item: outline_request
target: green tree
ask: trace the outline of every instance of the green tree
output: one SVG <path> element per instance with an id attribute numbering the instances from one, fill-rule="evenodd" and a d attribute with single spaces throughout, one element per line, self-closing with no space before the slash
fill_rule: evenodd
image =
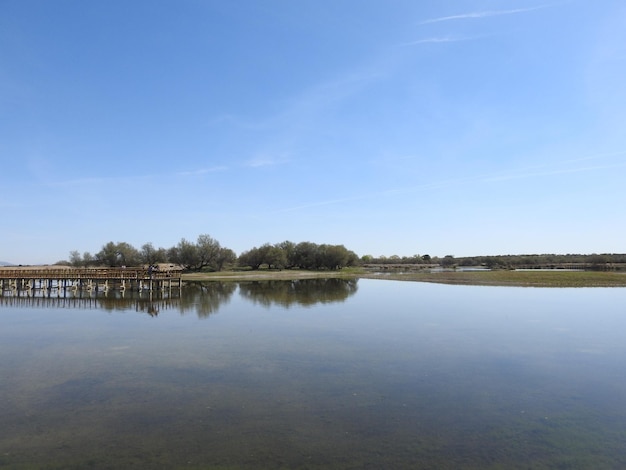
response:
<path id="1" fill-rule="evenodd" d="M 154 265 L 152 264 L 162 263 L 167 261 L 167 254 L 165 249 L 161 248 L 155 249 L 151 242 L 143 244 L 140 251 L 140 259 L 141 263 L 148 265 Z"/>
<path id="2" fill-rule="evenodd" d="M 184 238 L 182 238 L 175 248 L 168 253 L 173 257 L 170 261 L 179 264 L 188 270 L 200 270 L 201 264 L 197 245 L 192 242 L 190 242 Z"/>
<path id="3" fill-rule="evenodd" d="M 94 256 L 89 252 L 87 251 L 86 250 L 83 254 L 83 265 L 85 266 L 89 266 L 94 264 L 95 262 Z"/>
<path id="4" fill-rule="evenodd" d="M 247 266 L 257 271 L 264 262 L 263 250 L 257 247 L 253 247 L 252 249 L 245 251 L 241 253 L 238 259 L 238 264 L 241 266 Z"/>
<path id="5" fill-rule="evenodd" d="M 451 267 L 455 265 L 456 263 L 455 257 L 451 255 L 447 255 L 442 259 L 440 264 L 444 267 Z"/>
<path id="6" fill-rule="evenodd" d="M 269 268 L 280 269 L 284 269 L 288 263 L 287 256 L 284 250 L 277 246 L 272 246 L 270 245 L 265 248 L 263 255 L 264 264 L 267 264 Z"/>
<path id="7" fill-rule="evenodd" d="M 139 251 L 127 242 L 121 242 L 115 243 L 111 241 L 101 247 L 103 248 L 95 255 L 94 260 L 99 264 L 112 267 L 125 265 L 130 266 L 134 266 L 140 264 L 140 255 Z M 91 260 L 87 259 L 91 256 L 86 252 L 83 258 L 84 264 L 85 264 Z"/>
<path id="8" fill-rule="evenodd" d="M 605 270 L 607 267 L 608 257 L 604 255 L 594 254 L 593 254 L 589 257 L 589 261 L 593 270 Z"/>
<path id="9" fill-rule="evenodd" d="M 286 259 L 285 268 L 291 268 L 295 266 L 294 262 L 294 258 L 296 250 L 296 243 L 289 241 L 283 241 L 275 246 L 280 249 L 284 252 Z"/>
<path id="10" fill-rule="evenodd" d="M 317 255 L 318 247 L 315 243 L 309 242 L 301 242 L 296 245 L 294 253 L 294 260 L 293 265 L 300 268 L 305 269 L 314 269 L 317 265 Z"/>
<path id="11" fill-rule="evenodd" d="M 140 254 L 138 250 L 127 242 L 118 242 L 117 247 L 118 265 L 122 266 L 136 266 L 140 264 Z"/>
<path id="12" fill-rule="evenodd" d="M 327 269 L 334 270 L 339 269 L 347 264 L 348 258 L 347 251 L 344 246 L 323 244 L 319 246 L 318 245 L 315 269 Z"/>
<path id="13" fill-rule="evenodd" d="M 104 245 L 99 252 L 95 254 L 96 261 L 105 266 L 119 266 L 118 257 L 118 251 L 117 246 L 114 242 L 110 241 Z"/>
<path id="14" fill-rule="evenodd" d="M 81 256 L 79 252 L 76 250 L 70 251 L 69 262 L 72 266 L 79 267 L 83 265 L 83 261 Z"/>
<path id="15" fill-rule="evenodd" d="M 179 259 L 180 261 L 178 246 L 173 246 L 166 250 L 166 258 L 168 262 L 176 264 L 180 264 Z"/>
<path id="16" fill-rule="evenodd" d="M 217 271 L 222 271 L 225 265 L 232 264 L 237 261 L 237 257 L 234 251 L 230 249 L 221 247 L 219 251 L 216 258 L 215 262 L 215 266 Z"/>
<path id="17" fill-rule="evenodd" d="M 210 266 L 217 270 L 217 260 L 221 247 L 219 242 L 207 234 L 198 235 L 197 244 L 197 257 L 198 257 L 196 265 L 198 270 Z"/>

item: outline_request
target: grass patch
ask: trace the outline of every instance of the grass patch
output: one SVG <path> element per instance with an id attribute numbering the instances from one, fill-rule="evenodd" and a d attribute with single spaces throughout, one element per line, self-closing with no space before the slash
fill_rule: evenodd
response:
<path id="1" fill-rule="evenodd" d="M 345 269 L 334 271 L 327 270 L 319 271 L 295 270 L 272 270 L 266 269 L 242 271 L 203 272 L 197 273 L 184 273 L 181 279 L 189 281 L 237 281 L 260 280 L 287 280 L 304 279 L 327 278 L 349 278 L 362 277 L 365 271 L 358 268 L 345 268 Z"/>
<path id="2" fill-rule="evenodd" d="M 460 271 L 428 272 L 424 271 L 401 273 L 374 273 L 358 268 L 349 268 L 336 271 L 276 270 L 230 271 L 206 273 L 183 273 L 183 280 L 196 281 L 235 281 L 258 280 L 285 280 L 327 278 L 361 278 L 425 282 L 466 285 L 507 286 L 534 287 L 626 287 L 626 273 L 618 272 L 568 271 L 561 270 L 545 271 L 540 270 L 520 271 L 505 270 L 487 271 Z"/>
<path id="3" fill-rule="evenodd" d="M 468 285 L 510 286 L 531 287 L 626 287 L 626 273 L 610 272 L 575 271 L 555 270 L 551 271 L 531 270 L 527 271 L 498 270 L 494 271 L 461 271 L 427 272 L 371 274 L 358 276 L 373 279 L 384 279 Z"/>

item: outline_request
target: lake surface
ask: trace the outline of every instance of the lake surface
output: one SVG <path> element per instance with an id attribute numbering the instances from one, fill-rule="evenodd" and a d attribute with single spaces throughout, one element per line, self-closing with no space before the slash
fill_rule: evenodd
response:
<path id="1" fill-rule="evenodd" d="M 180 292 L 95 295 L 72 299 L 53 292 L 50 298 L 13 296 L 5 292 L 0 301 L 0 469 L 207 469 L 267 468 L 274 469 L 613 469 L 626 468 L 626 289 L 546 289 L 454 286 L 380 280 L 330 280 L 195 284 Z"/>

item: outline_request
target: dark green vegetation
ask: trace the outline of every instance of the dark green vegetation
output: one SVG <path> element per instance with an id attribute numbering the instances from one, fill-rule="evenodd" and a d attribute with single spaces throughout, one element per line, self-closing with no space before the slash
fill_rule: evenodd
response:
<path id="1" fill-rule="evenodd" d="M 535 287 L 626 287 L 626 273 L 620 272 L 574 271 L 556 270 L 539 270 L 517 271 L 508 270 L 480 271 L 452 271 L 430 272 L 424 271 L 405 273 L 372 273 L 363 275 L 359 277 L 398 280 L 414 281 L 453 284 Z"/>
<path id="2" fill-rule="evenodd" d="M 199 235 L 195 243 L 182 238 L 178 244 L 168 249 L 162 248 L 155 248 L 152 243 L 146 243 L 139 249 L 126 242 L 109 242 L 102 247 L 100 251 L 93 255 L 89 252 L 81 254 L 77 251 L 70 252 L 70 261 L 61 261 L 56 264 L 63 264 L 68 263 L 76 267 L 87 266 L 106 266 L 110 267 L 148 265 L 160 263 L 171 263 L 181 265 L 185 270 L 198 271 L 204 269 L 220 271 L 227 265 L 232 265 L 236 260 L 236 255 L 233 250 L 223 247 L 218 241 L 207 234 Z"/>
<path id="3" fill-rule="evenodd" d="M 145 243 L 140 250 L 125 242 L 108 242 L 94 255 L 88 252 L 81 255 L 78 251 L 71 251 L 69 261 L 61 261 L 56 264 L 70 264 L 74 266 L 125 266 L 150 265 L 160 263 L 171 263 L 179 265 L 189 271 L 222 271 L 226 268 L 244 268 L 257 270 L 262 267 L 277 269 L 335 270 L 356 265 L 359 261 L 357 255 L 342 245 L 318 244 L 307 242 L 296 243 L 288 241 L 272 245 L 268 243 L 241 253 L 238 258 L 233 250 L 221 246 L 219 242 L 207 234 L 199 235 L 195 243 L 184 238 L 175 246 L 168 249 L 155 247 L 150 243 Z"/>
<path id="4" fill-rule="evenodd" d="M 303 242 L 296 244 L 290 241 L 286 241 L 275 245 L 265 244 L 260 247 L 256 247 L 239 255 L 239 266 L 248 266 L 255 271 L 264 265 L 276 269 L 294 269 L 294 268 L 311 270 L 318 269 L 335 270 L 358 264 L 358 256 L 341 245 L 316 244 L 311 242 Z"/>
<path id="5" fill-rule="evenodd" d="M 69 261 L 59 261 L 58 264 L 70 264 L 74 266 L 131 266 L 170 263 L 182 266 L 187 272 L 207 274 L 220 273 L 221 280 L 251 276 L 245 272 L 252 271 L 254 277 L 291 278 L 303 277 L 302 270 L 320 271 L 327 277 L 329 273 L 348 268 L 364 268 L 362 277 L 369 277 L 372 272 L 383 270 L 395 279 L 494 285 L 532 285 L 565 286 L 598 285 L 625 285 L 622 276 L 585 276 L 578 274 L 567 276 L 561 272 L 556 276 L 544 274 L 514 274 L 501 270 L 526 269 L 574 269 L 584 271 L 626 271 L 626 254 L 557 255 L 553 254 L 484 256 L 455 258 L 452 254 L 441 257 L 426 255 L 380 257 L 364 256 L 360 258 L 352 251 L 342 245 L 320 244 L 305 242 L 296 243 L 289 241 L 273 244 L 268 243 L 237 254 L 207 234 L 202 234 L 195 243 L 182 238 L 178 244 L 169 248 L 156 248 L 149 242 L 138 249 L 126 242 L 108 242 L 94 255 L 88 252 L 81 254 L 77 251 L 71 251 Z M 435 267 L 454 268 L 459 267 L 478 267 L 498 270 L 499 274 L 471 273 L 432 273 L 427 271 Z M 275 274 L 283 270 L 299 270 L 295 272 Z"/>
<path id="6" fill-rule="evenodd" d="M 257 280 L 288 280 L 308 278 L 362 278 L 392 280 L 425 282 L 466 285 L 537 287 L 626 287 L 626 273 L 622 272 L 575 271 L 555 270 L 546 271 L 542 270 L 514 271 L 509 270 L 481 271 L 458 271 L 454 270 L 434 272 L 426 270 L 407 272 L 386 272 L 367 270 L 360 268 L 354 268 L 329 272 L 324 270 L 318 272 L 295 270 L 271 271 L 267 270 L 249 271 L 237 271 L 213 273 L 191 273 L 182 275 L 184 279 L 192 281 L 234 281 Z"/>
<path id="7" fill-rule="evenodd" d="M 563 255 L 553 254 L 528 254 L 526 255 L 503 255 L 491 256 L 457 257 L 450 255 L 442 257 L 432 257 L 428 255 L 404 257 L 395 256 L 387 257 L 383 256 L 379 257 L 364 256 L 360 260 L 366 265 L 384 265 L 401 267 L 409 265 L 418 266 L 438 265 L 444 267 L 462 266 L 467 267 L 484 267 L 492 269 L 547 269 L 570 268 L 600 270 L 622 268 L 626 267 L 626 254 L 567 254 Z"/>

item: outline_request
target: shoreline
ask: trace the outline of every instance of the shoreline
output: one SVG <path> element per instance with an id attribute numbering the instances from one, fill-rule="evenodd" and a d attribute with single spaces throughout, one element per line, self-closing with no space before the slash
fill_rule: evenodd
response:
<path id="1" fill-rule="evenodd" d="M 339 271 L 307 271 L 293 270 L 271 271 L 247 271 L 243 272 L 229 271 L 213 273 L 188 273 L 182 275 L 183 281 L 207 282 L 214 281 L 233 281 L 237 282 L 258 281 L 336 278 L 349 278 L 422 282 L 445 284 L 479 286 L 537 287 L 552 288 L 579 287 L 626 287 L 626 272 L 571 271 L 559 270 L 547 271 L 543 270 L 515 271 L 502 270 L 490 271 L 455 271 L 433 272 L 414 272 L 396 273 L 392 272 L 376 273 L 359 269 L 347 269 Z"/>

